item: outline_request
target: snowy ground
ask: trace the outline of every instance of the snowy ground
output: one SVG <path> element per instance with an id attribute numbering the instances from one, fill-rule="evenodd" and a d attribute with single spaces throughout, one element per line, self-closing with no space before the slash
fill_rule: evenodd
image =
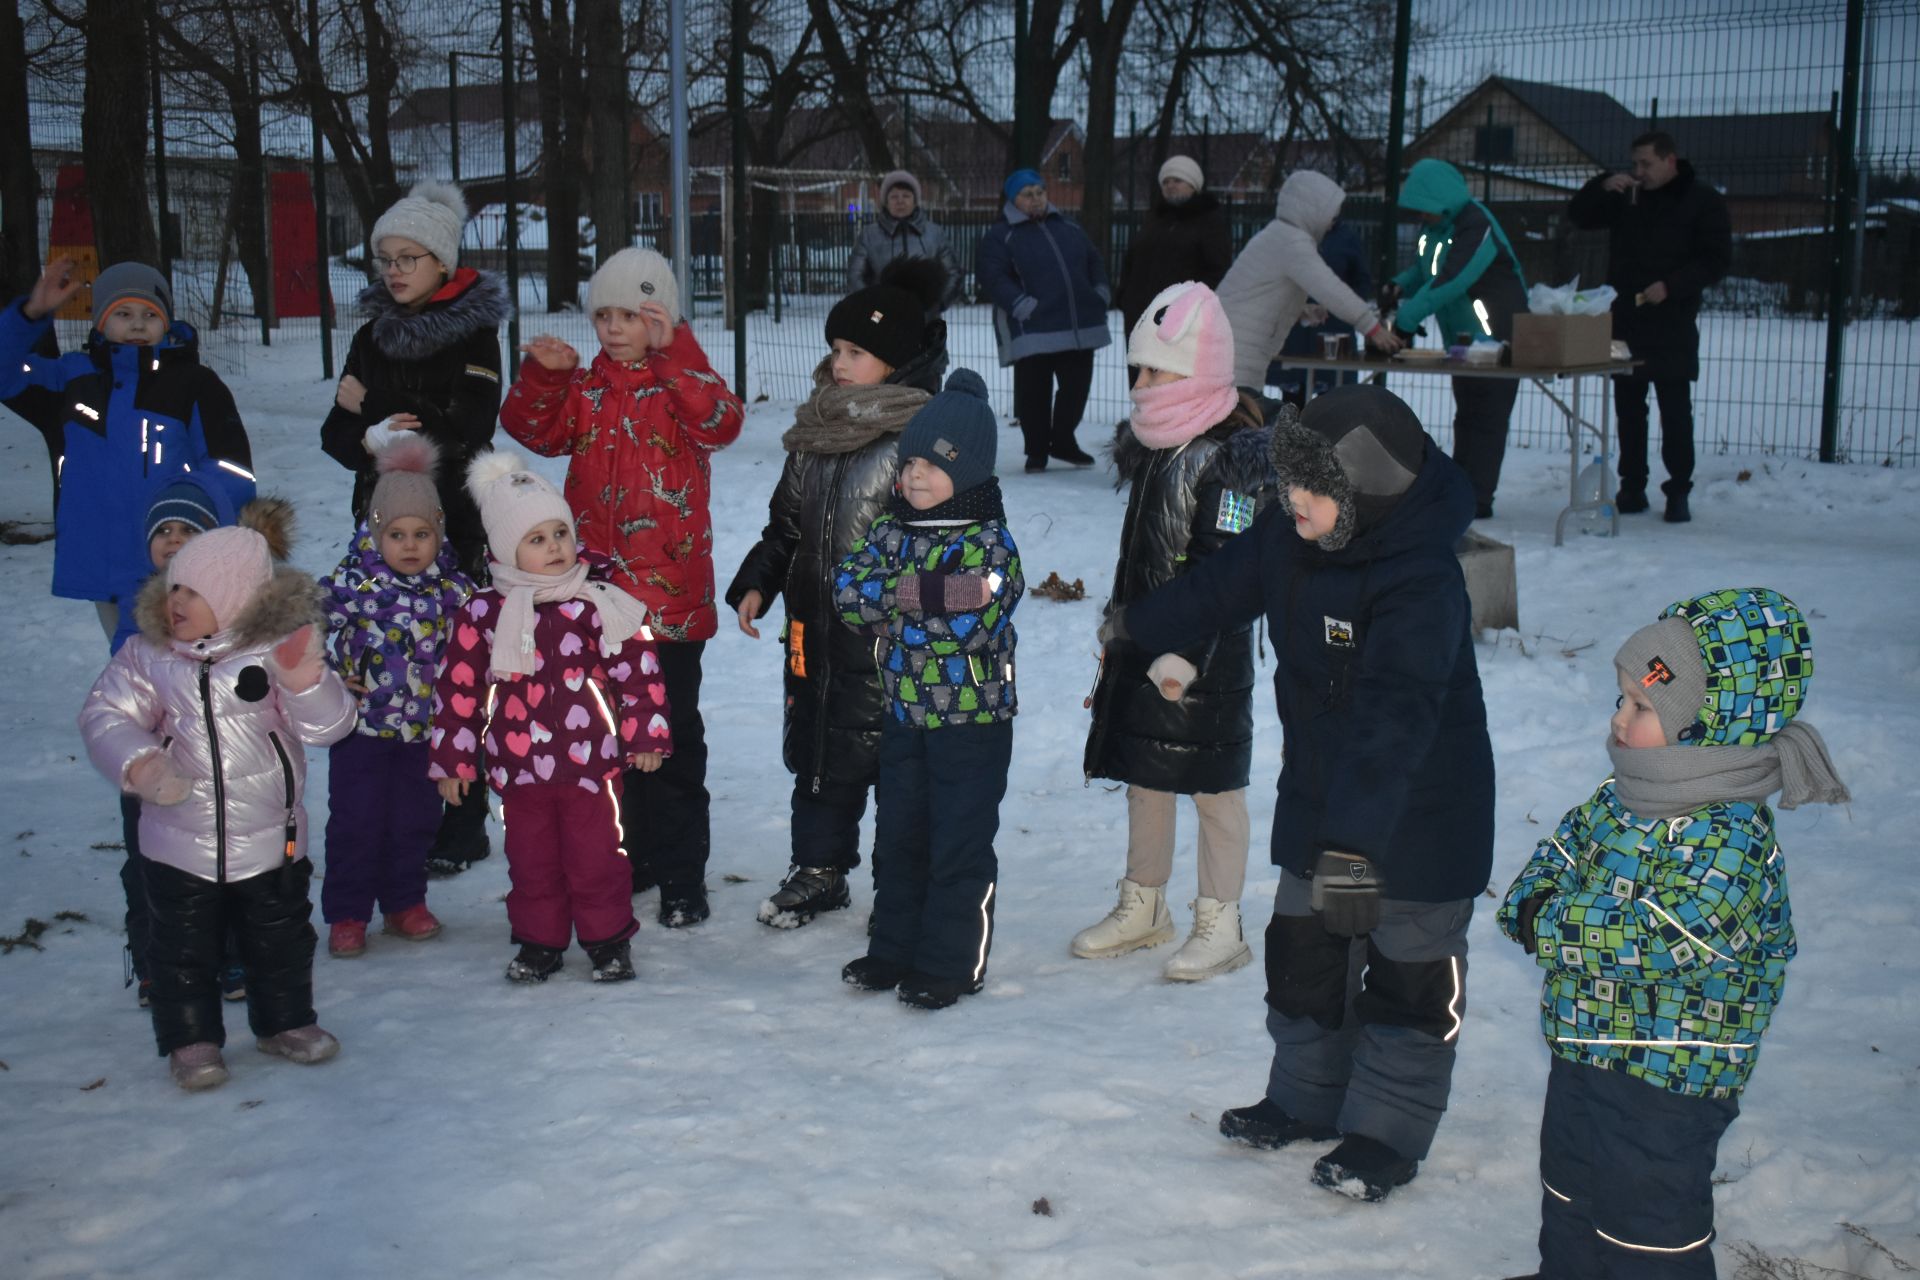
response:
<path id="1" fill-rule="evenodd" d="M 1534 1266 L 1536 1128 L 1548 1062 L 1534 1021 L 1538 971 L 1494 930 L 1490 900 L 1474 920 L 1469 1012 L 1451 1111 L 1419 1179 L 1382 1206 L 1358 1206 L 1307 1185 L 1314 1149 L 1262 1155 L 1228 1146 L 1213 1130 L 1218 1111 L 1259 1097 L 1267 1063 L 1259 965 L 1190 989 L 1158 978 L 1167 949 L 1099 963 L 1069 959 L 1067 937 L 1105 912 L 1122 865 L 1124 799 L 1079 777 L 1096 612 L 1110 574 L 1122 504 L 1101 473 L 1018 474 L 1005 487 L 1031 585 L 1052 572 L 1087 581 L 1089 599 L 1064 605 L 1030 596 L 1020 609 L 1022 709 L 1004 822 L 997 940 L 986 993 L 938 1016 L 850 992 L 836 970 L 863 949 L 870 884 L 861 872 L 854 907 L 791 933 L 759 926 L 753 910 L 785 869 L 787 776 L 778 762 L 778 649 L 727 628 L 708 651 L 705 709 L 712 746 L 714 920 L 689 932 L 662 931 L 643 897 L 637 984 L 597 989 L 579 961 L 538 990 L 507 985 L 502 857 L 430 890 L 447 935 L 418 948 L 376 936 L 365 959 L 315 963 L 320 1018 L 346 1045 L 338 1061 L 309 1070 L 257 1055 L 233 1013 L 232 1083 L 201 1097 L 174 1090 L 120 973 L 118 820 L 110 790 L 81 757 L 72 718 L 105 653 L 90 607 L 47 596 L 51 546 L 0 547 L 0 584 L 14 604 L 0 641 L 8 732 L 0 743 L 0 932 L 30 917 L 55 923 L 40 943 L 0 957 L 0 1276 L 288 1275 L 928 1277 L 1506 1276 Z M 1825 731 L 1855 804 L 1780 813 L 1802 950 L 1755 1083 L 1722 1149 L 1721 1274 L 1738 1273 L 1740 1244 L 1833 1269 L 1749 1274 L 1904 1274 L 1855 1229 L 1920 1265 L 1920 1032 L 1912 1013 L 1920 881 L 1913 872 L 1920 604 L 1912 590 L 1920 474 L 1736 456 L 1705 457 L 1692 526 L 1625 520 L 1622 538 L 1549 543 L 1567 472 L 1563 453 L 1515 448 L 1489 532 L 1516 545 L 1523 626 L 1479 646 L 1500 772 L 1495 886 L 1502 888 L 1541 834 L 1600 780 L 1614 646 L 1673 597 L 1720 585 L 1766 583 L 1808 610 L 1820 654 L 1809 718 Z M 301 566 L 323 572 L 343 550 L 348 480 L 315 446 L 327 389 L 305 344 L 250 351 L 237 389 L 266 485 L 301 503 Z M 766 402 L 714 470 L 722 580 L 759 531 L 790 406 Z M 1263 858 L 1280 742 L 1270 703 L 1259 701 L 1253 866 L 1244 902 L 1256 945 L 1275 878 Z M 0 515 L 44 518 L 47 493 L 40 441 L 10 421 L 0 433 Z M 1191 816 L 1184 816 L 1174 895 L 1192 895 Z M 311 786 L 316 831 L 325 805 L 323 753 Z"/>

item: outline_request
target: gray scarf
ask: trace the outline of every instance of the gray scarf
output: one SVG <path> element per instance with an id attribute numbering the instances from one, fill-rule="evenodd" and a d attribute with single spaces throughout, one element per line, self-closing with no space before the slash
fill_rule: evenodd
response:
<path id="1" fill-rule="evenodd" d="M 1793 809 L 1805 803 L 1846 803 L 1851 797 L 1846 785 L 1837 776 L 1821 735 L 1812 725 L 1796 720 L 1758 746 L 1691 745 L 1636 749 L 1618 746 L 1609 732 L 1606 745 L 1614 768 L 1615 793 L 1630 812 L 1645 818 L 1668 818 L 1691 812 L 1717 802 L 1745 801 L 1759 806 L 1776 791 L 1781 792 L 1780 808 Z"/>
<path id="2" fill-rule="evenodd" d="M 814 371 L 816 392 L 796 410 L 795 425 L 782 435 L 782 447 L 789 453 L 841 454 L 853 452 L 886 435 L 899 433 L 931 396 L 922 389 L 892 383 L 843 387 L 832 383 L 829 356 Z"/>

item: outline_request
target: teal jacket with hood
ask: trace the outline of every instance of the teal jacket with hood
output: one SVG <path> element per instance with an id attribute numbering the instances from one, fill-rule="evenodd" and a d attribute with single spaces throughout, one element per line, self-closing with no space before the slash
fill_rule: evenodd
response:
<path id="1" fill-rule="evenodd" d="M 1398 207 L 1441 218 L 1424 232 L 1416 262 L 1393 279 L 1403 292 L 1395 320 L 1396 329 L 1413 333 L 1428 316 L 1437 317 L 1442 344 L 1450 343 L 1460 333 L 1505 341 L 1511 338 L 1511 316 L 1526 308 L 1526 280 L 1510 241 L 1486 206 L 1472 197 L 1464 177 L 1452 164 L 1425 158 L 1412 167 L 1397 199 Z"/>

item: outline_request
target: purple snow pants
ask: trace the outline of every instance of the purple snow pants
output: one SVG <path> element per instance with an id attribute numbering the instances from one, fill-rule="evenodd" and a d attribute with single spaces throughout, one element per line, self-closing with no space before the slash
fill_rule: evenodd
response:
<path id="1" fill-rule="evenodd" d="M 370 922 L 376 903 L 384 914 L 393 914 L 422 903 L 427 893 L 426 857 L 440 826 L 442 806 L 435 783 L 428 778 L 429 745 L 425 738 L 408 744 L 397 738 L 377 738 L 356 732 L 330 748 L 329 814 L 325 830 L 325 868 L 321 897 L 323 919 L 329 924 L 341 921 Z"/>
<path id="2" fill-rule="evenodd" d="M 617 774 L 592 788 L 578 780 L 514 785 L 503 794 L 502 815 L 511 888 L 506 900 L 513 941 L 564 950 L 575 936 L 583 949 L 623 940 L 638 930 L 631 904 L 631 869 L 623 848 L 620 821 L 621 778 Z M 463 803 L 474 803 L 482 794 L 475 788 Z"/>

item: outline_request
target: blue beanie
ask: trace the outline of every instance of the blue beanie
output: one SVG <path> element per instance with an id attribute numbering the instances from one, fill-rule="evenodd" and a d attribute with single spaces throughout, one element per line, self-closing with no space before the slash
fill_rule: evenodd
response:
<path id="1" fill-rule="evenodd" d="M 149 509 L 146 522 L 146 539 L 151 542 L 160 525 L 168 521 L 179 521 L 203 533 L 224 524 L 216 503 L 200 485 L 189 479 L 180 479 L 169 484 L 161 490 Z"/>
<path id="2" fill-rule="evenodd" d="M 1045 179 L 1040 172 L 1032 168 L 1022 168 L 1012 173 L 1003 184 L 1003 192 L 1007 200 L 1011 201 L 1019 192 L 1027 187 L 1037 185 L 1044 187 Z"/>
<path id="3" fill-rule="evenodd" d="M 973 370 L 959 367 L 950 373 L 942 391 L 930 399 L 908 422 L 899 439 L 898 455 L 902 463 L 914 457 L 922 458 L 948 473 L 958 495 L 992 479 L 996 457 L 997 423 L 983 379 Z"/>

